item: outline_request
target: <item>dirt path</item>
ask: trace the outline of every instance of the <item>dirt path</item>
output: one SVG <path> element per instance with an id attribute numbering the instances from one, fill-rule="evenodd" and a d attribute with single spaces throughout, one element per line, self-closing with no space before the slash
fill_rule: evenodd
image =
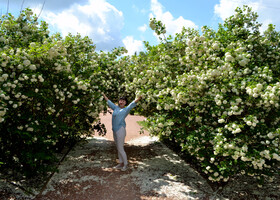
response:
<path id="1" fill-rule="evenodd" d="M 54 175 L 48 184 L 42 196 L 37 196 L 36 199 L 77 199 L 81 200 L 85 199 L 108 200 L 138 200 L 142 199 L 146 200 L 157 199 L 208 199 L 211 193 L 211 189 L 203 179 L 198 174 L 176 155 L 162 144 L 158 142 L 156 138 L 149 137 L 147 132 L 143 135 L 139 135 L 140 127 L 136 122 L 145 118 L 142 117 L 129 115 L 127 118 L 127 134 L 125 148 L 128 156 L 129 168 L 126 172 L 112 169 L 116 162 L 116 151 L 112 136 L 111 125 L 111 115 L 107 114 L 106 116 L 102 116 L 102 121 L 108 130 L 106 137 L 99 137 L 89 138 L 87 143 L 78 146 L 70 152 L 66 159 L 59 168 L 59 172 Z"/>
<path id="2" fill-rule="evenodd" d="M 151 143 L 144 146 L 140 145 L 128 144 L 125 146 L 129 159 L 130 168 L 125 172 L 111 169 L 116 158 L 114 154 L 114 146 L 113 142 L 100 138 L 89 139 L 89 143 L 77 147 L 67 156 L 67 160 L 60 166 L 60 172 L 53 176 L 42 196 L 35 199 L 75 199 L 80 200 L 84 199 L 109 200 L 165 199 L 202 199 L 208 196 L 207 193 L 211 191 L 211 188 L 206 186 L 202 178 L 198 178 L 194 170 L 186 168 L 185 163 L 179 161 L 177 157 L 170 156 L 168 152 L 163 153 L 161 143 Z M 164 154 L 162 156 L 158 155 L 158 151 Z"/>

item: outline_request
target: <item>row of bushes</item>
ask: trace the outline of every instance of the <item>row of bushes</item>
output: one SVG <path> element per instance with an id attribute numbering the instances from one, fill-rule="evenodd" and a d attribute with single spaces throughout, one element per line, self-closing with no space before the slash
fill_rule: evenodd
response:
<path id="1" fill-rule="evenodd" d="M 143 96 L 145 100 L 137 111 L 148 117 L 146 122 L 149 132 L 158 136 L 164 140 L 168 139 L 180 147 L 187 154 L 192 156 L 196 161 L 210 181 L 217 182 L 226 182 L 236 174 L 244 174 L 257 177 L 261 181 L 267 176 L 273 175 L 276 163 L 280 162 L 280 111 L 279 107 L 280 83 L 280 56 L 280 35 L 271 24 L 263 34 L 259 31 L 261 26 L 257 21 L 257 15 L 249 7 L 237 8 L 235 15 L 228 18 L 216 31 L 206 27 L 202 27 L 202 33 L 196 30 L 184 29 L 173 38 L 162 37 L 161 43 L 156 46 L 147 46 L 147 52 L 133 58 L 133 62 L 128 73 L 133 74 L 134 78 L 132 82 L 128 81 L 126 87 L 131 94 L 136 93 Z M 159 21 L 152 19 L 149 26 L 159 35 L 165 34 L 165 26 Z"/>
<path id="2" fill-rule="evenodd" d="M 0 156 L 1 168 L 23 173 L 28 176 L 35 175 L 40 172 L 47 172 L 53 170 L 51 163 L 56 161 L 55 153 L 89 135 L 95 129 L 101 134 L 105 133 L 106 129 L 98 123 L 99 113 L 105 110 L 106 104 L 102 98 L 101 91 L 110 92 L 111 98 L 116 99 L 121 88 L 120 82 L 115 78 L 124 79 L 121 71 L 122 59 L 116 59 L 125 52 L 124 48 L 115 49 L 111 52 L 106 53 L 102 52 L 97 53 L 92 41 L 87 37 L 83 38 L 79 35 L 74 36 L 70 34 L 63 39 L 59 34 L 50 35 L 47 24 L 43 21 L 39 23 L 37 18 L 30 9 L 26 9 L 16 18 L 10 14 L 2 16 L 0 25 Z"/>

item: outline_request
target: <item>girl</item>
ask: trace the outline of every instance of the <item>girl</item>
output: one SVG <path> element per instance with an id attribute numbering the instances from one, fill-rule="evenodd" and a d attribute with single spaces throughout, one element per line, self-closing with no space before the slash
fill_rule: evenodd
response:
<path id="1" fill-rule="evenodd" d="M 113 168 L 117 169 L 121 169 L 122 171 L 126 171 L 127 169 L 127 165 L 128 165 L 126 152 L 124 150 L 124 144 L 126 133 L 126 126 L 125 119 L 129 113 L 131 109 L 137 106 L 137 102 L 142 98 L 141 96 L 132 102 L 126 107 L 125 107 L 127 103 L 127 99 L 125 97 L 121 97 L 118 102 L 118 106 L 113 103 L 109 100 L 105 94 L 103 94 L 104 98 L 107 102 L 108 106 L 113 110 L 112 119 L 112 125 L 114 141 L 115 141 L 118 152 L 119 164 Z"/>

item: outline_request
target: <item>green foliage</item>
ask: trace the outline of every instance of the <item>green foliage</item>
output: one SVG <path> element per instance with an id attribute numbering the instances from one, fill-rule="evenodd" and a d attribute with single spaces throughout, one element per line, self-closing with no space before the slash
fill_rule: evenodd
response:
<path id="1" fill-rule="evenodd" d="M 3 169 L 9 168 L 15 171 L 22 172 L 29 176 L 42 172 L 53 170 L 50 164 L 56 161 L 55 153 L 89 135 L 95 129 L 101 134 L 105 134 L 105 128 L 99 122 L 99 115 L 105 108 L 106 103 L 102 98 L 101 91 L 110 92 L 114 98 L 121 88 L 116 79 L 112 80 L 118 76 L 123 80 L 120 66 L 123 60 L 116 60 L 124 51 L 123 47 L 108 53 L 95 53 L 95 47 L 88 37 L 75 36 L 69 35 L 64 39 L 58 34 L 49 36 L 47 24 L 43 22 L 38 23 L 37 17 L 33 15 L 31 10 L 27 9 L 16 19 L 11 15 L 3 16 L 0 21 L 1 26 L 0 33 L 0 144 L 0 162 Z M 106 72 L 112 67 L 112 72 Z"/>
<path id="2" fill-rule="evenodd" d="M 135 58 L 129 72 L 134 77 L 132 82 L 127 82 L 127 90 L 132 94 L 135 90 L 138 95 L 142 95 L 145 100 L 140 103 L 138 112 L 148 117 L 147 122 L 150 133 L 157 135 L 164 140 L 168 139 L 180 146 L 185 153 L 193 156 L 211 181 L 219 182 L 226 181 L 238 173 L 256 176 L 261 180 L 265 177 L 273 174 L 274 166 L 280 159 L 279 144 L 280 140 L 279 127 L 280 118 L 279 99 L 280 90 L 279 69 L 279 45 L 280 37 L 271 24 L 262 35 L 259 30 L 260 25 L 257 21 L 257 14 L 246 6 L 242 9 L 237 8 L 235 15 L 230 17 L 215 31 L 207 27 L 202 27 L 202 34 L 195 30 L 184 29 L 173 38 L 162 40 L 160 44 L 152 47 L 146 42 L 147 52 Z M 152 18 L 151 27 L 158 35 L 163 34 L 164 26 Z"/>

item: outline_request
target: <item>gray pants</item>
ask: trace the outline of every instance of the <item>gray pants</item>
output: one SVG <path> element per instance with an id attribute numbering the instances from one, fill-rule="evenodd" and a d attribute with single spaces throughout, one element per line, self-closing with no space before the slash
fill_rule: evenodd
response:
<path id="1" fill-rule="evenodd" d="M 120 163 L 124 163 L 124 165 L 127 165 L 128 164 L 127 160 L 127 156 L 125 151 L 124 150 L 124 144 L 126 133 L 126 131 L 124 127 L 121 127 L 117 132 L 113 132 L 113 135 L 116 146 L 118 151 L 118 155 L 119 161 Z"/>

